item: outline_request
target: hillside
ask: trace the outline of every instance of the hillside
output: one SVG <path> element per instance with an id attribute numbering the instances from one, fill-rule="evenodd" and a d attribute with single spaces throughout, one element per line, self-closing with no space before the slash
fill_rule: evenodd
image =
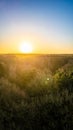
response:
<path id="1" fill-rule="evenodd" d="M 67 130 L 72 130 L 73 128 L 73 55 L 21 55 L 17 54 L 19 55 L 0 55 L 0 130 L 53 130 L 51 129 L 60 130 L 58 129 Z"/>

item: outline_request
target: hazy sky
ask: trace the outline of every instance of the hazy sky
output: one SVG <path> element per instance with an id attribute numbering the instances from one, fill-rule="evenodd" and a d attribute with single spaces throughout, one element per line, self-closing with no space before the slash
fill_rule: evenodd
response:
<path id="1" fill-rule="evenodd" d="M 19 52 L 18 47 L 21 43 L 27 41 L 31 42 L 33 47 L 34 47 L 33 53 L 73 53 L 73 0 L 0 0 L 0 52 L 3 53 L 12 53 Z"/>

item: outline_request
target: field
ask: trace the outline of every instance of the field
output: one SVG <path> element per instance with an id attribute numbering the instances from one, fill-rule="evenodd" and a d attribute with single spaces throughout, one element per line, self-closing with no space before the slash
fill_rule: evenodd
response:
<path id="1" fill-rule="evenodd" d="M 0 130 L 60 130 L 58 129 L 65 130 L 73 130 L 73 55 L 21 55 L 17 54 L 19 55 L 0 55 Z"/>

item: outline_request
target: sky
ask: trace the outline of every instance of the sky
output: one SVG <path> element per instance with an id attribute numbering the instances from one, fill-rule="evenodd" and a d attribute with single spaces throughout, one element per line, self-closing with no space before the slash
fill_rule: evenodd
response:
<path id="1" fill-rule="evenodd" d="M 50 54 L 61 53 L 73 53 L 73 0 L 0 0 L 0 53 L 19 53 L 19 47 L 21 43 L 30 42 L 32 45 L 34 49 L 33 48 L 33 53 L 46 53 Z"/>

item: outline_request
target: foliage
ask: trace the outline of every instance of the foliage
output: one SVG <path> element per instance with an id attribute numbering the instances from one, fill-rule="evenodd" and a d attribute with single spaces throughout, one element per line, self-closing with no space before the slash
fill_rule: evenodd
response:
<path id="1" fill-rule="evenodd" d="M 73 69 L 72 67 L 73 63 L 73 59 L 72 55 L 70 56 L 52 56 L 46 55 L 48 56 L 38 55 L 29 55 L 21 55 L 23 56 L 17 55 L 4 55 L 0 56 L 0 130 L 50 130 L 54 129 L 56 130 L 60 129 L 65 130 L 72 130 L 73 128 Z"/>

